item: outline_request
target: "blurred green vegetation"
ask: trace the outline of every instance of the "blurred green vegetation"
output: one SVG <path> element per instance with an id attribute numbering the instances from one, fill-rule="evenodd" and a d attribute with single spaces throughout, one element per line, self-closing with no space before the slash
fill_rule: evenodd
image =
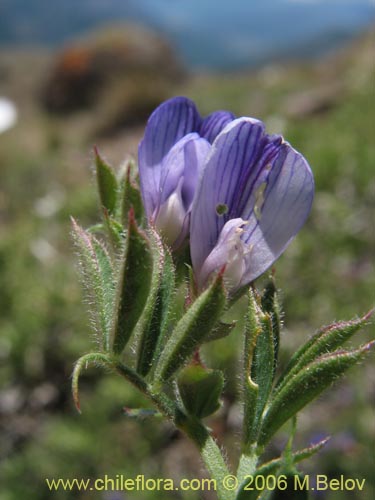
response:
<path id="1" fill-rule="evenodd" d="M 89 350 L 94 340 L 89 336 L 88 319 L 74 267 L 75 257 L 71 240 L 69 215 L 73 215 L 83 226 L 95 222 L 99 215 L 90 167 L 92 141 L 96 141 L 102 152 L 115 164 L 120 164 L 128 154 L 134 154 L 143 128 L 121 129 L 108 138 L 92 137 L 93 124 L 100 126 L 100 115 L 86 111 L 67 117 L 49 117 L 41 111 L 35 98 L 40 72 L 30 75 L 31 54 L 0 57 L 0 64 L 8 70 L 3 90 L 19 104 L 20 120 L 17 126 L 0 137 L 0 420 L 1 428 L 0 500 L 27 499 L 112 498 L 109 494 L 69 491 L 48 492 L 44 478 L 102 477 L 108 475 L 184 478 L 205 476 L 195 448 L 165 422 L 146 420 L 139 422 L 126 419 L 121 410 L 123 406 L 136 407 L 149 404 L 121 379 L 91 369 L 81 377 L 82 416 L 75 411 L 70 394 L 70 377 L 74 360 Z M 372 33 L 340 53 L 308 66 L 300 63 L 275 64 L 250 74 L 220 75 L 196 75 L 175 86 L 173 94 L 184 94 L 194 99 L 203 115 L 217 109 L 230 109 L 238 115 L 255 116 L 264 120 L 271 132 L 279 132 L 308 158 L 315 175 L 317 192 L 311 218 L 276 267 L 277 286 L 281 286 L 286 319 L 281 356 L 284 363 L 298 345 L 323 324 L 364 313 L 374 305 L 375 205 L 375 161 L 372 41 Z M 369 360 L 300 415 L 297 444 L 303 447 L 325 435 L 334 435 L 327 449 L 302 469 L 312 474 L 366 478 L 366 492 L 326 492 L 318 498 L 333 500 L 372 498 L 374 459 L 374 412 L 370 402 L 375 372 Z M 210 366 L 224 368 L 227 377 L 223 409 L 209 422 L 220 442 L 229 447 L 229 460 L 233 459 L 239 428 L 240 411 L 236 404 L 237 358 L 242 346 L 239 331 L 205 348 L 204 357 Z M 166 499 L 166 492 L 133 492 L 118 498 Z M 211 494 L 173 493 L 168 498 L 184 499 L 213 498 Z M 267 452 L 270 457 L 279 452 L 287 435 L 282 433 Z M 354 339 L 355 345 L 371 336 L 371 327 Z M 46 68 L 43 57 L 35 56 L 36 67 Z M 244 316 L 241 303 L 233 315 Z"/>

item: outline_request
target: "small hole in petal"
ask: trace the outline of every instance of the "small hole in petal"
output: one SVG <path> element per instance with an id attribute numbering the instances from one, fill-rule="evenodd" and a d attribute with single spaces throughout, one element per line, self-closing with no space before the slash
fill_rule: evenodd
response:
<path id="1" fill-rule="evenodd" d="M 221 215 L 219 216 L 226 214 L 228 211 L 228 206 L 225 204 L 218 204 L 216 207 L 216 211 L 217 215 Z"/>

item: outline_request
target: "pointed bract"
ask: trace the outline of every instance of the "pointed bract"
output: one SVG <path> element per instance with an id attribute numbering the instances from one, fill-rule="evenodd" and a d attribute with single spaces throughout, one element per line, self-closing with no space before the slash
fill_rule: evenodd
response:
<path id="1" fill-rule="evenodd" d="M 96 171 L 97 181 L 100 199 L 103 208 L 104 208 L 111 214 L 115 213 L 117 199 L 118 189 L 118 185 L 116 177 L 112 169 L 104 160 L 99 154 L 97 148 L 94 148 Z"/>
<path id="2" fill-rule="evenodd" d="M 125 175 L 122 181 L 122 197 L 121 218 L 123 226 L 126 227 L 128 226 L 128 218 L 129 212 L 132 208 L 134 212 L 135 219 L 139 225 L 143 222 L 144 214 L 143 206 L 140 191 L 138 187 L 134 182 L 131 177 L 132 171 L 135 166 L 133 162 L 129 160 L 126 170 Z"/>
<path id="3" fill-rule="evenodd" d="M 72 217 L 73 235 L 76 247 L 79 254 L 81 275 L 82 281 L 87 297 L 90 315 L 95 334 L 100 337 L 103 349 L 107 351 L 109 348 L 109 339 L 112 317 L 115 285 L 114 282 L 114 272 L 113 265 L 106 249 L 102 242 L 98 240 L 92 235 L 80 227 Z"/>
<path id="4" fill-rule="evenodd" d="M 162 243 L 159 236 L 152 228 L 149 233 L 151 248 L 153 255 L 153 270 L 149 295 L 143 312 L 137 328 L 137 332 L 140 337 L 138 349 L 137 372 L 144 376 L 148 374 L 157 358 L 158 352 L 158 346 L 165 338 L 172 307 L 171 303 L 175 290 L 175 275 L 173 263 L 169 252 Z"/>
<path id="5" fill-rule="evenodd" d="M 138 227 L 135 221 L 132 209 L 129 214 L 129 222 L 125 250 L 122 260 L 122 266 L 117 287 L 117 292 L 113 323 L 112 328 L 112 348 L 114 353 L 121 354 L 127 343 L 142 313 L 147 300 L 150 286 L 152 270 L 152 255 L 149 243 L 145 235 Z"/>
<path id="6" fill-rule="evenodd" d="M 211 331 L 216 325 L 224 308 L 226 300 L 226 296 L 222 280 L 222 274 L 219 273 L 216 279 L 208 289 L 197 298 L 177 324 L 174 330 L 168 340 L 162 352 L 155 371 L 155 381 L 159 384 L 166 381 L 186 363 L 193 355 L 195 351 L 209 336 Z"/>

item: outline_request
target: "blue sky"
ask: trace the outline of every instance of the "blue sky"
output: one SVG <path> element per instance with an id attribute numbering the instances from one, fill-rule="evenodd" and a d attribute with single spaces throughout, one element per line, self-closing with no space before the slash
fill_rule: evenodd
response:
<path id="1" fill-rule="evenodd" d="M 57 45 L 101 24 L 130 19 L 158 30 L 171 41 L 187 64 L 192 67 L 220 68 L 250 66 L 276 57 L 314 55 L 327 48 L 333 48 L 363 29 L 375 20 L 375 0 L 232 0 L 228 1 L 216 0 L 17 0 L 0 0 L 0 42 L 27 43 L 34 42 Z"/>

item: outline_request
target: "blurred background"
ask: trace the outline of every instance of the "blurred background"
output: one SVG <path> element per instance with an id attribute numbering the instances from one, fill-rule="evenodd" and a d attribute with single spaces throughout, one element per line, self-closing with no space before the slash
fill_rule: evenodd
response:
<path id="1" fill-rule="evenodd" d="M 315 174 L 317 194 L 309 221 L 276 266 L 277 283 L 282 288 L 285 317 L 281 363 L 322 324 L 363 314 L 373 306 L 375 285 L 375 164 L 374 123 L 375 5 L 373 0 L 232 0 L 228 3 L 211 0 L 65 0 L 0 0 L 0 500 L 27 499 L 166 499 L 165 492 L 108 493 L 48 491 L 44 478 L 77 478 L 143 474 L 147 477 L 194 478 L 206 475 L 195 448 L 167 423 L 128 420 L 122 413 L 123 406 L 138 407 L 145 402 L 120 379 L 90 369 L 81 379 L 82 416 L 73 407 L 70 391 L 70 377 L 74 361 L 93 346 L 76 271 L 68 216 L 73 215 L 83 226 L 96 222 L 99 216 L 92 172 L 92 148 L 95 143 L 110 162 L 117 166 L 136 153 L 147 116 L 160 102 L 174 95 L 185 95 L 195 100 L 203 116 L 217 109 L 228 109 L 240 116 L 254 116 L 265 121 L 269 132 L 279 132 L 307 157 Z M 300 415 L 296 446 L 303 447 L 328 435 L 334 436 L 318 457 L 301 466 L 306 473 L 367 479 L 364 492 L 319 492 L 313 499 L 336 500 L 374 498 L 374 390 L 375 372 L 369 358 Z M 235 451 L 240 429 L 240 409 L 236 403 L 237 359 L 242 346 L 239 332 L 233 332 L 229 338 L 217 342 L 203 353 L 208 364 L 225 370 L 227 377 L 223 407 L 209 422 L 220 442 L 229 448 L 228 460 L 235 465 Z M 268 457 L 276 456 L 284 446 L 288 429 L 283 429 L 266 452 Z M 168 498 L 190 500 L 215 498 L 211 493 L 174 492 Z M 370 327 L 353 340 L 354 346 L 372 337 Z"/>

